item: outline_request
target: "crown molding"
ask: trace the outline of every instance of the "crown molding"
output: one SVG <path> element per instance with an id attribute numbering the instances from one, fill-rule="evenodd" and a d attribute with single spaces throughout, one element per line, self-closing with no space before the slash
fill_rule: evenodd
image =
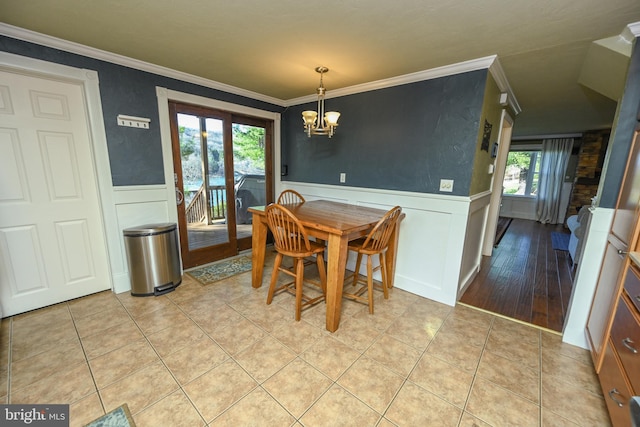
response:
<path id="1" fill-rule="evenodd" d="M 623 38 L 629 42 L 631 42 L 635 40 L 635 38 L 640 37 L 640 22 L 634 22 L 636 23 L 631 23 L 626 26 L 623 30 L 621 34 Z"/>
<path id="2" fill-rule="evenodd" d="M 459 74 L 467 72 L 490 68 L 491 64 L 498 58 L 494 55 L 431 69 L 380 80 L 328 91 L 325 96 L 326 99 L 344 96 L 397 86 L 422 81 Z M 286 106 L 296 105 L 316 101 L 318 96 L 314 94 L 287 100 Z"/>
<path id="3" fill-rule="evenodd" d="M 240 88 L 164 67 L 131 58 L 121 55 L 39 33 L 3 23 L 0 23 L 0 34 L 5 36 L 64 51 L 147 72 L 211 88 L 284 107 L 285 104 L 283 100 Z"/>
<path id="4" fill-rule="evenodd" d="M 317 101 L 316 94 L 285 100 L 276 98 L 179 71 L 138 60 L 117 54 L 21 28 L 0 22 L 0 34 L 9 37 L 56 49 L 163 76 L 183 81 L 284 107 Z M 496 81 L 501 91 L 508 93 L 508 101 L 512 106 L 516 115 L 521 111 L 496 55 L 492 55 L 454 64 L 343 88 L 332 90 L 325 95 L 327 99 L 392 87 L 422 81 L 484 69 L 488 69 Z"/>
<path id="5" fill-rule="evenodd" d="M 513 111 L 514 115 L 520 114 L 522 110 L 509 84 L 505 73 L 498 59 L 497 55 L 495 54 L 494 59 L 489 68 L 489 70 L 501 92 L 507 94 L 507 104 L 510 105 Z"/>

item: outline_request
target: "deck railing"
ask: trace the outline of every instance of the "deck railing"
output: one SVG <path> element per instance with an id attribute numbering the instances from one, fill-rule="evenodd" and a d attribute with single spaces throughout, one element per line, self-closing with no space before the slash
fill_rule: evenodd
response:
<path id="1" fill-rule="evenodd" d="M 207 199 L 205 195 L 204 183 L 196 192 L 186 208 L 185 211 L 187 223 L 205 223 L 210 224 L 215 220 L 224 219 L 226 210 L 226 188 L 224 185 L 220 186 L 210 186 L 208 193 L 208 211 L 209 215 L 207 215 Z"/>

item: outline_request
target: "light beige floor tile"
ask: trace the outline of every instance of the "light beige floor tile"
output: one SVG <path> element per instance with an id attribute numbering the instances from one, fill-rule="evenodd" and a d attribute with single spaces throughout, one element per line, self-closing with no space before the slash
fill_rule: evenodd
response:
<path id="1" fill-rule="evenodd" d="M 172 301 L 165 295 L 159 296 L 149 296 L 141 297 L 133 296 L 129 293 L 121 293 L 116 295 L 133 319 L 137 319 L 158 310 L 161 310 L 174 305 Z"/>
<path id="2" fill-rule="evenodd" d="M 368 358 L 363 356 L 354 363 L 340 378 L 337 383 L 345 389 L 382 415 L 404 382 L 404 378 L 396 373 Z"/>
<path id="3" fill-rule="evenodd" d="M 96 389 L 88 366 L 85 362 L 65 369 L 56 371 L 55 373 L 18 390 L 11 390 L 10 403 L 23 404 L 40 404 L 44 402 L 55 404 L 72 404 L 96 391 Z"/>
<path id="4" fill-rule="evenodd" d="M 214 339 L 227 353 L 234 355 L 249 347 L 266 335 L 263 330 L 247 320 L 243 318 L 231 327 L 219 327 L 209 333 L 210 337 Z"/>
<path id="5" fill-rule="evenodd" d="M 317 328 L 302 320 L 298 322 L 292 320 L 288 326 L 276 330 L 271 334 L 284 345 L 293 351 L 297 354 L 300 354 L 309 348 L 316 342 L 325 335 L 325 332 L 320 330 Z"/>
<path id="6" fill-rule="evenodd" d="M 480 326 L 489 328 L 493 323 L 495 316 L 480 310 L 460 304 L 457 304 L 451 311 L 449 317 L 451 319 L 463 320 Z"/>
<path id="7" fill-rule="evenodd" d="M 84 398 L 75 402 L 74 404 L 70 405 L 69 420 L 70 427 L 82 427 L 105 414 L 105 412 L 102 406 L 99 395 L 95 392 Z"/>
<path id="8" fill-rule="evenodd" d="M 75 325 L 81 338 L 103 332 L 126 321 L 130 321 L 130 316 L 122 306 L 118 307 L 114 306 L 114 307 L 75 320 Z"/>
<path id="9" fill-rule="evenodd" d="M 431 300 L 424 298 L 420 298 L 407 306 L 402 316 L 412 320 L 422 325 L 430 327 L 428 329 L 438 328 L 443 321 L 448 317 L 453 310 L 453 307 Z"/>
<path id="10" fill-rule="evenodd" d="M 339 426 L 348 427 L 375 426 L 381 417 L 379 414 L 338 385 L 334 385 L 299 419 L 304 426 L 331 427 Z"/>
<path id="11" fill-rule="evenodd" d="M 458 367 L 447 363 L 429 354 L 424 354 L 410 375 L 408 379 L 426 390 L 438 396 L 456 406 L 462 408 L 467 400 L 473 379 L 473 374 L 466 372 Z"/>
<path id="12" fill-rule="evenodd" d="M 135 416 L 139 412 L 162 399 L 177 390 L 179 387 L 167 369 L 162 363 L 157 362 L 137 371 L 131 375 L 127 376 L 99 391 L 102 401 L 107 412 L 112 410 L 124 403 L 127 403 L 131 414 Z"/>
<path id="13" fill-rule="evenodd" d="M 480 322 L 476 323 L 467 319 L 467 317 L 455 316 L 455 312 L 443 322 L 443 323 L 438 333 L 441 334 L 454 335 L 464 342 L 474 346 L 481 347 L 485 345 L 488 335 L 490 326 Z"/>
<path id="14" fill-rule="evenodd" d="M 66 342 L 61 347 L 24 359 L 11 364 L 11 386 L 12 390 L 17 390 L 41 380 L 51 375 L 61 371 L 69 367 L 85 363 L 85 358 L 78 338 L 76 336 L 75 340 Z"/>
<path id="15" fill-rule="evenodd" d="M 443 322 L 443 318 L 440 318 L 433 315 L 429 315 L 421 319 L 417 319 L 406 313 L 394 320 L 385 333 L 419 350 L 425 350 L 437 332 Z"/>
<path id="16" fill-rule="evenodd" d="M 229 355 L 223 351 L 221 347 L 207 336 L 203 336 L 191 346 L 186 347 L 163 358 L 164 362 L 181 385 L 185 385 L 228 359 Z"/>
<path id="17" fill-rule="evenodd" d="M 130 344 L 135 341 L 139 341 L 145 337 L 131 318 L 130 318 L 117 325 L 95 334 L 84 337 L 81 340 L 88 359 L 90 360 Z"/>
<path id="18" fill-rule="evenodd" d="M 459 427 L 494 427 L 486 423 L 470 414 L 466 412 L 464 412 L 462 416 L 462 418 L 458 426 Z"/>
<path id="19" fill-rule="evenodd" d="M 166 356 L 185 347 L 193 344 L 205 335 L 204 331 L 191 320 L 185 317 L 176 321 L 176 323 L 155 333 L 147 334 L 149 341 L 161 357 Z"/>
<path id="20" fill-rule="evenodd" d="M 264 306 L 260 309 L 246 314 L 246 318 L 267 332 L 272 333 L 276 330 L 289 325 L 291 322 L 290 316 L 286 314 L 283 310 L 276 306 L 272 305 L 266 305 L 263 301 Z M 305 321 L 308 321 L 308 316 L 305 316 Z"/>
<path id="21" fill-rule="evenodd" d="M 297 358 L 286 366 L 263 384 L 264 389 L 292 414 L 296 417 L 300 417 L 333 383 L 333 382 L 302 359 Z"/>
<path id="22" fill-rule="evenodd" d="M 204 421 L 192 404 L 181 390 L 178 390 L 133 416 L 136 427 L 156 427 L 161 426 L 182 427 L 198 427 L 206 425 Z"/>
<path id="23" fill-rule="evenodd" d="M 355 361 L 359 357 L 361 353 L 357 351 L 331 336 L 324 336 L 303 353 L 301 357 L 311 365 L 322 372 L 334 381 L 348 369 Z"/>
<path id="24" fill-rule="evenodd" d="M 532 343 L 525 340 L 520 340 L 518 334 L 510 331 L 498 331 L 492 329 L 489 335 L 486 346 L 486 350 L 511 360 L 522 364 L 531 369 L 540 370 L 540 348 L 539 344 Z"/>
<path id="25" fill-rule="evenodd" d="M 333 337 L 354 349 L 360 352 L 364 352 L 382 333 L 382 332 L 369 325 L 366 320 L 351 317 L 349 318 L 343 318 L 337 331 L 332 334 Z"/>
<path id="26" fill-rule="evenodd" d="M 539 425 L 540 411 L 538 405 L 490 382 L 481 378 L 476 378 L 465 410 L 474 416 L 492 425 L 508 426 L 509 425 L 526 427 L 530 426 L 534 427 Z"/>
<path id="27" fill-rule="evenodd" d="M 225 426 L 231 427 L 242 426 L 292 426 L 295 422 L 295 418 L 293 417 L 267 393 L 261 387 L 254 390 L 208 425 L 212 427 Z"/>
<path id="28" fill-rule="evenodd" d="M 189 313 L 189 317 L 193 320 L 206 332 L 210 334 L 214 333 L 216 331 L 222 331 L 233 328 L 241 321 L 245 320 L 242 315 L 226 305 L 216 307 L 215 309 L 207 309 Z"/>
<path id="29" fill-rule="evenodd" d="M 483 355 L 478 369 L 477 376 L 481 377 L 513 392 L 539 405 L 540 387 L 540 373 L 521 364 L 510 360 L 487 351 Z"/>
<path id="30" fill-rule="evenodd" d="M 156 310 L 136 317 L 135 321 L 146 336 L 174 326 L 188 320 L 188 318 L 178 307 L 171 303 Z"/>
<path id="31" fill-rule="evenodd" d="M 364 355 L 372 359 L 391 370 L 405 377 L 409 374 L 422 354 L 422 352 L 396 339 L 389 335 L 384 334 L 367 349 Z"/>
<path id="32" fill-rule="evenodd" d="M 461 410 L 454 406 L 410 382 L 406 382 L 403 386 L 385 414 L 385 418 L 397 425 L 418 426 L 437 426 L 441 427 L 456 426 L 461 414 Z"/>
<path id="33" fill-rule="evenodd" d="M 573 386 L 566 382 L 560 381 L 552 377 L 542 374 L 542 406 L 544 410 L 550 411 L 566 419 L 571 420 L 580 425 L 589 426 L 606 426 L 610 422 L 604 399 L 600 396 L 589 392 L 579 387 Z M 575 402 L 580 402 L 579 406 Z"/>
<path id="34" fill-rule="evenodd" d="M 142 368 L 158 361 L 159 359 L 156 353 L 146 340 L 139 340 L 111 352 L 95 358 L 89 361 L 90 366 L 98 389 L 102 389 Z"/>
<path id="35" fill-rule="evenodd" d="M 30 335 L 36 331 L 44 329 L 48 329 L 56 325 L 65 324 L 72 318 L 66 303 L 62 303 L 14 316 L 12 319 L 12 330 L 13 338 L 19 338 L 26 335 Z"/>
<path id="36" fill-rule="evenodd" d="M 439 332 L 427 349 L 427 353 L 431 355 L 458 367 L 466 372 L 471 373 L 475 372 L 479 363 L 482 352 L 482 347 L 478 347 L 465 341 L 459 336 L 455 334 L 449 334 L 445 332 Z"/>
<path id="37" fill-rule="evenodd" d="M 542 375 L 554 378 L 554 379 L 585 390 L 598 395 L 602 394 L 600 384 L 591 362 L 584 363 L 580 362 L 573 358 L 552 352 L 543 349 L 542 358 Z"/>
<path id="38" fill-rule="evenodd" d="M 218 298 L 213 294 L 206 291 L 206 288 L 199 287 L 201 288 L 197 291 L 192 291 L 187 299 L 186 296 L 176 301 L 172 299 L 176 304 L 187 316 L 202 311 L 207 312 L 216 310 L 226 305 L 226 303 Z"/>
<path id="39" fill-rule="evenodd" d="M 547 332 L 541 332 L 541 339 L 543 355 L 546 352 L 551 352 L 572 358 L 584 364 L 592 364 L 591 354 L 588 350 L 566 343 L 562 342 L 562 336 Z"/>
<path id="40" fill-rule="evenodd" d="M 579 425 L 572 421 L 566 419 L 550 411 L 545 408 L 542 408 L 542 416 L 541 427 L 575 427 Z"/>
<path id="41" fill-rule="evenodd" d="M 229 360 L 224 363 L 214 368 L 185 386 L 184 390 L 188 397 L 194 404 L 207 423 L 211 422 L 215 418 L 225 411 L 255 388 L 257 384 L 234 360 Z"/>
<path id="42" fill-rule="evenodd" d="M 30 357 L 66 346 L 78 341 L 78 335 L 72 320 L 65 317 L 59 323 L 43 325 L 37 329 L 24 329 L 22 333 L 17 333 L 13 335 L 11 343 L 11 354 L 12 362 L 16 362 Z"/>
<path id="43" fill-rule="evenodd" d="M 495 317 L 491 328 L 493 333 L 507 336 L 519 339 L 515 342 L 521 342 L 537 346 L 541 345 L 541 337 L 540 339 L 541 330 L 531 325 L 521 323 L 500 317 Z"/>
<path id="44" fill-rule="evenodd" d="M 267 336 L 252 345 L 246 349 L 237 354 L 234 358 L 258 383 L 262 383 L 290 362 L 296 358 L 296 354 L 273 337 Z"/>
<path id="45" fill-rule="evenodd" d="M 68 307 L 74 319 L 78 319 L 102 311 L 122 306 L 116 295 L 111 290 L 107 290 L 81 298 L 73 300 L 68 302 Z"/>

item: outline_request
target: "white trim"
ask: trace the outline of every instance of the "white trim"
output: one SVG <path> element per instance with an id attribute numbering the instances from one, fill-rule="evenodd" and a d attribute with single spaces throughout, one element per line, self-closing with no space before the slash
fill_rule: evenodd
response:
<path id="1" fill-rule="evenodd" d="M 626 26 L 623 30 L 622 34 L 621 35 L 627 42 L 632 43 L 635 39 L 636 37 L 640 37 L 640 22 L 634 22 L 636 23 L 631 23 Z"/>
<path id="2" fill-rule="evenodd" d="M 325 96 L 326 99 L 366 92 L 422 81 L 484 69 L 488 69 L 495 61 L 498 56 L 495 55 L 485 57 L 454 64 L 417 72 L 361 84 L 343 88 L 335 89 L 327 92 Z M 317 95 L 309 95 L 291 99 L 285 101 L 285 106 L 289 106 L 301 104 L 317 100 Z"/>
<path id="3" fill-rule="evenodd" d="M 317 100 L 317 95 L 309 95 L 287 100 L 283 100 L 179 71 L 72 42 L 3 23 L 0 23 L 0 35 L 6 36 L 84 56 L 175 79 L 273 104 L 278 106 L 287 107 Z M 325 98 L 332 98 L 371 91 L 381 89 L 484 69 L 489 69 L 497 83 L 501 91 L 509 94 L 509 101 L 517 115 L 521 110 L 497 58 L 497 54 L 458 63 L 394 77 L 328 91 Z"/>
<path id="4" fill-rule="evenodd" d="M 580 138 L 584 135 L 581 133 L 571 133 L 567 134 L 559 134 L 537 135 L 524 136 L 514 137 L 511 139 L 512 141 L 527 140 L 542 140 L 546 139 L 569 138 Z"/>
<path id="5" fill-rule="evenodd" d="M 281 106 L 284 106 L 282 100 L 255 92 L 207 79 L 190 74 L 109 52 L 73 42 L 50 36 L 0 22 L 0 35 L 6 36 L 84 56 L 163 76 L 203 86 Z"/>

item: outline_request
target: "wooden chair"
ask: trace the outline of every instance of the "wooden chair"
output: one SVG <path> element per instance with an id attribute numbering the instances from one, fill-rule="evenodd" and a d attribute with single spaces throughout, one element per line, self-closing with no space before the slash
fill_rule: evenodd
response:
<path id="1" fill-rule="evenodd" d="M 323 254 L 325 247 L 309 240 L 305 228 L 289 210 L 278 204 L 271 204 L 265 209 L 268 226 L 274 237 L 274 244 L 277 252 L 268 293 L 267 304 L 271 304 L 275 293 L 284 290 L 296 296 L 296 303 L 295 320 L 299 322 L 302 309 L 324 300 L 326 292 L 326 273 Z M 320 281 L 317 285 L 322 289 L 322 295 L 312 298 L 303 293 L 304 271 L 304 258 L 315 254 Z M 295 278 L 295 280 L 284 284 L 276 288 L 279 271 Z M 294 264 L 292 270 L 281 265 L 284 256 L 293 258 Z"/>
<path id="2" fill-rule="evenodd" d="M 344 297 L 358 301 L 368 303 L 370 315 L 374 313 L 373 291 L 374 287 L 373 276 L 374 271 L 380 270 L 382 278 L 381 287 L 384 294 L 384 298 L 388 299 L 389 280 L 386 268 L 386 252 L 389 246 L 390 240 L 402 211 L 400 206 L 396 206 L 387 212 L 369 233 L 366 237 L 353 241 L 349 243 L 349 250 L 356 252 L 357 256 L 355 270 L 353 274 L 353 286 L 357 286 L 359 282 L 366 284 L 352 293 L 343 292 Z M 366 280 L 360 277 L 359 272 L 363 255 L 367 255 L 367 275 Z M 373 269 L 372 264 L 372 256 L 378 255 L 379 261 L 379 265 Z M 364 291 L 368 291 L 367 299 L 363 295 Z"/>
<path id="3" fill-rule="evenodd" d="M 301 204 L 305 202 L 304 197 L 295 190 L 289 189 L 282 191 L 278 198 L 277 203 L 281 205 L 294 204 Z"/>

